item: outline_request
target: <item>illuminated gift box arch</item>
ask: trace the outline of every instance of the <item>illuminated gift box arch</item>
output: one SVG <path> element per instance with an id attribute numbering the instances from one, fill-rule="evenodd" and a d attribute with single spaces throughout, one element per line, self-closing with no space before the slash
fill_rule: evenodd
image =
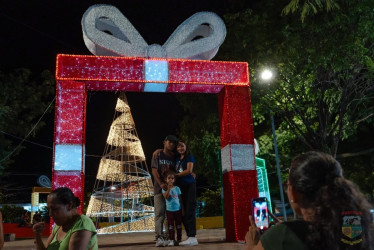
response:
<path id="1" fill-rule="evenodd" d="M 250 87 L 247 62 L 224 62 L 216 61 L 172 59 L 95 56 L 69 55 L 59 54 L 57 58 L 56 72 L 57 86 L 57 94 L 55 124 L 55 135 L 52 189 L 64 186 L 71 188 L 82 201 L 84 197 L 84 180 L 85 164 L 84 160 L 85 142 L 86 103 L 87 91 L 117 91 L 140 92 L 191 93 L 207 93 L 218 94 L 221 135 L 221 148 L 223 181 L 226 237 L 227 241 L 244 240 L 248 227 L 248 216 L 251 212 L 251 199 L 258 196 L 257 180 L 255 166 L 253 125 L 251 108 Z"/>

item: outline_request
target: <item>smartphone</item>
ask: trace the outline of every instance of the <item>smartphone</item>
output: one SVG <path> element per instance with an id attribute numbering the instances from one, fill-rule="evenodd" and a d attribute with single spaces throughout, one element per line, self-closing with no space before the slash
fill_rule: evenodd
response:
<path id="1" fill-rule="evenodd" d="M 258 197 L 260 198 L 256 198 L 252 199 L 252 216 L 256 225 L 260 231 L 260 233 L 262 233 L 269 228 L 269 220 L 268 205 L 267 198 L 265 197 Z"/>

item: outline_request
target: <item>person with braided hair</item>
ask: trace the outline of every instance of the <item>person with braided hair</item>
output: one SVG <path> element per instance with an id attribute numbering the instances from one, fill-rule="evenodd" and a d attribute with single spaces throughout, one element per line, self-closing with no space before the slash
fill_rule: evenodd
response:
<path id="1" fill-rule="evenodd" d="M 46 249 L 51 250 L 76 250 L 85 249 L 94 250 L 98 249 L 96 229 L 91 219 L 84 215 L 79 215 L 77 209 L 80 204 L 79 198 L 74 196 L 74 195 L 70 189 L 66 187 L 62 187 L 56 189 L 49 194 L 47 198 L 47 203 L 49 214 L 56 224 L 53 229 L 51 234 L 47 240 L 47 246 L 46 248 L 41 238 L 41 235 L 45 227 L 44 222 L 41 222 L 34 224 L 33 229 L 35 235 L 37 247 L 38 250 L 42 250 Z"/>
<path id="2" fill-rule="evenodd" d="M 372 207 L 354 183 L 344 178 L 342 169 L 339 163 L 330 155 L 323 153 L 312 151 L 300 155 L 293 160 L 290 167 L 286 190 L 291 205 L 295 213 L 303 218 L 298 220 L 280 223 L 272 227 L 261 236 L 251 216 L 249 230 L 246 235 L 245 250 L 266 250 L 275 249 L 300 250 L 304 249 L 313 250 L 321 249 L 338 250 L 359 249 L 374 250 L 373 225 L 370 212 Z"/>

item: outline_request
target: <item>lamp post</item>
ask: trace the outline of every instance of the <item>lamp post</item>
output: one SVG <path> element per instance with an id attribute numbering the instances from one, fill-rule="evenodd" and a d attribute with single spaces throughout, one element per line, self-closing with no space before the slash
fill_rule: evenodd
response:
<path id="1" fill-rule="evenodd" d="M 274 121 L 273 112 L 274 111 L 270 110 L 270 115 L 271 123 L 273 138 L 275 154 L 276 161 L 277 173 L 281 199 L 284 221 L 287 221 L 286 208 L 285 210 L 284 194 L 283 189 L 281 176 L 279 164 L 279 158 L 277 144 Z M 261 75 L 261 79 L 265 81 L 269 81 L 273 78 L 273 74 L 271 70 L 266 69 L 262 71 Z"/>

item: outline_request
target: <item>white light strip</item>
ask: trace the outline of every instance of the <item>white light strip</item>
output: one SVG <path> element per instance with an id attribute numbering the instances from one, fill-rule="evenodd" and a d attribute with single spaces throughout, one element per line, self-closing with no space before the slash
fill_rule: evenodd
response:
<path id="1" fill-rule="evenodd" d="M 155 60 L 145 60 L 145 80 L 148 81 L 168 81 L 169 77 L 168 63 L 167 61 Z M 145 83 L 144 92 L 166 92 L 166 91 L 168 84 L 164 83 L 155 83 L 149 82 L 151 83 Z"/>
<path id="2" fill-rule="evenodd" d="M 55 155 L 54 170 L 71 171 L 81 171 L 82 169 L 82 149 L 83 151 L 82 145 L 66 144 L 61 144 L 59 145 L 55 145 Z"/>
<path id="3" fill-rule="evenodd" d="M 223 173 L 231 171 L 251 170 L 255 170 L 255 161 L 254 148 L 252 144 L 228 144 L 223 148 L 221 149 L 222 169 Z"/>

